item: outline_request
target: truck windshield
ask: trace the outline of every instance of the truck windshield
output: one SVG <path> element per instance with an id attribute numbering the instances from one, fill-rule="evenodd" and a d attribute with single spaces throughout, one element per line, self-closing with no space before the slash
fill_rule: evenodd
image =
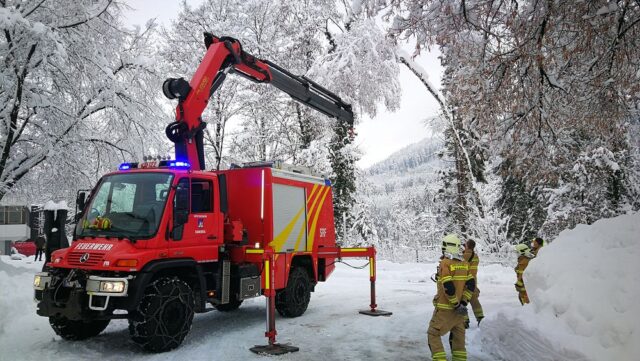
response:
<path id="1" fill-rule="evenodd" d="M 164 209 L 173 177 L 171 173 L 131 173 L 106 176 L 101 182 L 90 203 L 86 209 L 86 213 L 79 223 L 77 229 L 77 235 L 81 237 L 88 236 L 105 236 L 131 238 L 133 240 L 150 237 L 156 234 Z"/>

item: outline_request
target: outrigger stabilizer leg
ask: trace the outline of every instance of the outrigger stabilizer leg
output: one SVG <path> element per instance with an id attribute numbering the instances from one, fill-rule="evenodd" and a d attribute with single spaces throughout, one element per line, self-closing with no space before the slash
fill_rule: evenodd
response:
<path id="1" fill-rule="evenodd" d="M 376 270 L 375 261 L 375 248 L 373 251 L 374 255 L 369 257 L 370 281 L 370 296 L 371 298 L 370 309 L 366 310 L 360 310 L 358 313 L 371 316 L 391 316 L 392 312 L 377 309 L 376 299 L 375 292 Z"/>
<path id="2" fill-rule="evenodd" d="M 264 267 L 263 271 L 265 275 L 264 280 L 264 294 L 266 297 L 266 316 L 267 316 L 265 337 L 268 338 L 268 345 L 257 345 L 249 349 L 254 353 L 268 355 L 280 355 L 299 351 L 299 348 L 292 345 L 276 343 L 275 310 L 275 298 L 276 294 L 275 285 L 275 258 L 273 249 L 269 247 L 263 252 L 263 261 Z"/>
<path id="3" fill-rule="evenodd" d="M 360 310 L 358 313 L 371 316 L 388 316 L 392 315 L 392 312 L 377 309 L 375 289 L 376 275 L 376 261 L 375 256 L 376 252 L 375 247 L 343 248 L 339 247 L 323 247 L 318 250 L 318 257 L 323 258 L 336 258 L 340 259 L 345 258 L 369 258 L 370 282 L 370 302 L 369 309 L 365 310 Z"/>

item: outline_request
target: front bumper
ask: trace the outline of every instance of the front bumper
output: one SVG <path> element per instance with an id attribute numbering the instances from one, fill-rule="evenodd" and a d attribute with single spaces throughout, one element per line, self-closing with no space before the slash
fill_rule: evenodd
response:
<path id="1" fill-rule="evenodd" d="M 36 274 L 34 281 L 34 297 L 37 304 L 37 315 L 48 317 L 55 316 L 62 316 L 72 320 L 80 320 L 113 318 L 113 310 L 122 305 L 127 298 L 130 283 L 134 278 L 133 276 L 119 277 L 110 277 L 78 274 L 72 270 L 66 275 L 44 272 Z"/>

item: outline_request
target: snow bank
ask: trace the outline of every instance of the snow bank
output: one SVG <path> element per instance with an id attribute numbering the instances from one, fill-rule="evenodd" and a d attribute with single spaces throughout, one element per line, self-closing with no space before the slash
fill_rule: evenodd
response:
<path id="1" fill-rule="evenodd" d="M 524 275 L 525 283 L 532 303 L 519 309 L 504 310 L 488 320 L 487 328 L 481 337 L 486 350 L 500 358 L 527 360 L 531 359 L 542 360 L 538 357 L 527 358 L 526 349 L 547 345 L 556 350 L 542 359 L 599 360 L 633 360 L 640 354 L 640 311 L 636 304 L 640 298 L 640 274 L 637 269 L 637 263 L 640 256 L 640 214 L 636 213 L 598 221 L 592 225 L 579 225 L 575 229 L 563 231 L 551 244 L 541 249 L 537 258 L 530 263 Z"/>

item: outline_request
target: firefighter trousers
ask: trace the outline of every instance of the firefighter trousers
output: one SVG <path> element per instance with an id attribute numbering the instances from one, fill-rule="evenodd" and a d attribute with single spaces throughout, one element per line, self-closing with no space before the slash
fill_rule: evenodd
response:
<path id="1" fill-rule="evenodd" d="M 429 324 L 427 335 L 429 347 L 431 351 L 433 361 L 447 361 L 446 354 L 441 338 L 443 336 L 450 332 L 449 340 L 452 352 L 452 361 L 466 361 L 467 357 L 465 345 L 465 338 L 464 317 L 456 313 L 452 310 L 444 310 L 436 308 Z"/>
<path id="2" fill-rule="evenodd" d="M 527 304 L 529 303 L 529 299 L 526 290 L 523 289 L 521 292 L 520 290 L 518 296 L 520 301 L 522 305 Z"/>

